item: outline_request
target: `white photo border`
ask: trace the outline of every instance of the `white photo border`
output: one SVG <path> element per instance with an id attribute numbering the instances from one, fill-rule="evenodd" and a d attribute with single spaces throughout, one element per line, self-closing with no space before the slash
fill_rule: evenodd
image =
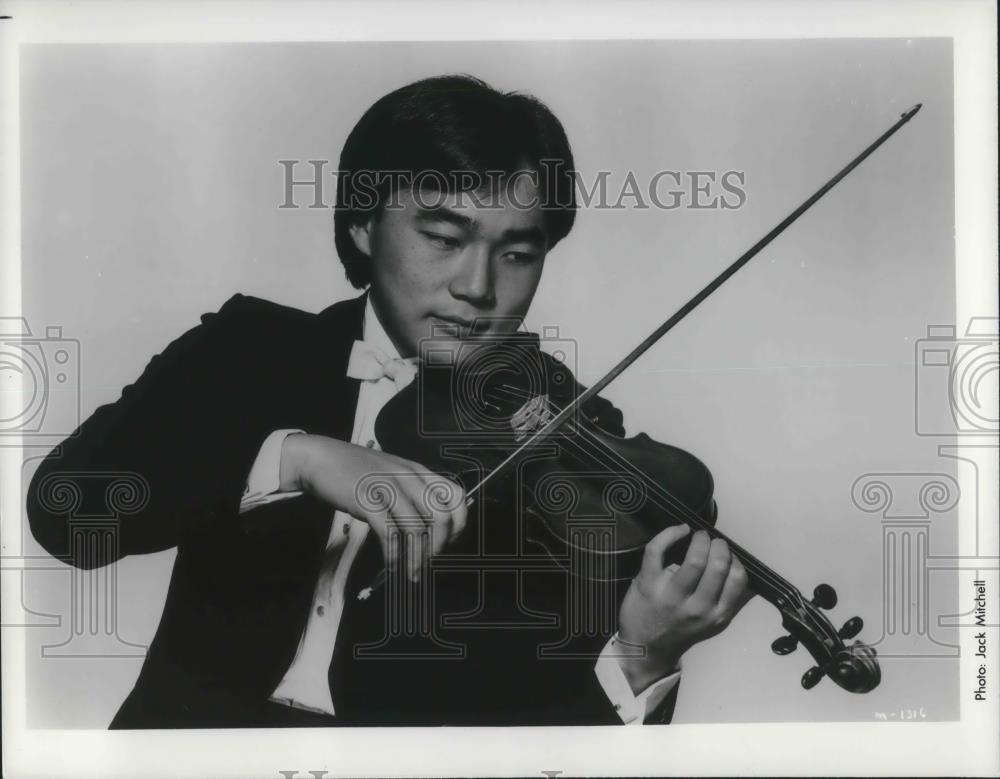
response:
<path id="1" fill-rule="evenodd" d="M 0 2 L 0 34 L 0 96 L 2 100 L 0 166 L 0 308 L 6 316 L 20 316 L 18 51 L 21 45 L 36 43 L 529 39 L 950 37 L 954 41 L 957 322 L 976 316 L 997 316 L 997 141 L 996 4 L 989 2 L 779 2 L 556 2 L 531 4 L 531 26 L 523 26 L 524 3 L 457 0 L 417 3 L 398 2 L 45 2 Z M 666 728 L 452 728 L 216 730 L 192 731 L 82 731 L 26 729 L 24 640 L 17 629 L 3 632 L 3 708 L 5 776 L 281 777 L 279 770 L 326 771 L 328 776 L 595 775 L 994 775 L 998 772 L 997 627 L 991 630 L 992 705 L 978 705 L 963 693 L 959 723 L 872 723 L 677 725 Z M 0 448 L 3 490 L 0 497 L 5 539 L 21 519 L 19 449 Z M 964 636 L 960 675 L 963 692 L 975 677 L 971 636 Z M 997 525 L 985 523 L 984 548 L 997 549 Z M 971 591 L 974 569 L 960 571 L 960 592 Z M 9 589 L 3 592 L 3 612 L 20 609 Z M 982 514 L 997 517 L 996 490 Z M 997 473 L 996 448 L 982 473 Z M 961 517 L 961 535 L 971 534 L 970 516 Z"/>

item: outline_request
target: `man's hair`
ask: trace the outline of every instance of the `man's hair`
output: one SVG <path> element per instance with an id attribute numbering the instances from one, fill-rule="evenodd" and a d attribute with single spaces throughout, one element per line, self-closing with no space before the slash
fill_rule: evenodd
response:
<path id="1" fill-rule="evenodd" d="M 484 189 L 472 183 L 506 180 L 519 171 L 530 170 L 538 184 L 537 197 L 544 214 L 549 249 L 569 233 L 575 218 L 576 204 L 573 158 L 564 129 L 558 119 L 542 102 L 530 95 L 499 91 L 481 80 L 467 75 L 450 75 L 421 80 L 386 94 L 366 111 L 347 138 L 339 161 L 335 215 L 335 244 L 350 283 L 361 289 L 371 282 L 370 260 L 353 243 L 349 229 L 379 212 L 396 187 L 429 181 L 433 188 L 447 193 Z"/>

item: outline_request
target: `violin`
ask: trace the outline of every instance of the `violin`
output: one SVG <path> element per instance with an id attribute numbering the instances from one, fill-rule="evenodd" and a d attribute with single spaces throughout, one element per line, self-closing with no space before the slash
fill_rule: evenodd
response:
<path id="1" fill-rule="evenodd" d="M 626 438 L 619 419 L 607 419 L 611 405 L 597 394 L 917 113 L 922 105 L 915 106 L 786 218 L 723 271 L 592 386 L 583 389 L 564 365 L 540 350 L 538 335 L 515 332 L 500 336 L 474 328 L 456 350 L 435 351 L 434 337 L 422 343 L 420 377 L 383 406 L 374 428 L 383 451 L 417 462 L 463 485 L 468 502 L 513 510 L 524 526 L 527 540 L 540 546 L 557 562 L 587 557 L 587 565 L 570 567 L 573 573 L 597 580 L 628 581 L 638 573 L 645 545 L 667 526 L 680 523 L 725 540 L 748 574 L 750 589 L 777 609 L 786 633 L 770 645 L 775 654 L 788 655 L 802 644 L 816 663 L 801 676 L 802 687 L 810 689 L 826 676 L 846 691 L 865 694 L 879 685 L 882 676 L 874 648 L 859 641 L 848 644 L 863 628 L 861 617 L 851 617 L 837 630 L 823 612 L 837 606 L 837 593 L 829 584 L 818 584 L 809 598 L 772 568 L 718 530 L 713 478 L 706 466 L 691 453 L 641 434 Z M 673 546 L 665 563 L 681 563 L 688 542 Z M 574 517 L 591 517 L 582 529 Z M 385 581 L 385 571 L 372 586 Z"/>

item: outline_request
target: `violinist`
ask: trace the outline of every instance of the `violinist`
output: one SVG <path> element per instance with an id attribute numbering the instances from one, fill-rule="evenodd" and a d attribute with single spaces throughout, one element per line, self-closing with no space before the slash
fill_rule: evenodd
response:
<path id="1" fill-rule="evenodd" d="M 178 548 L 162 618 L 136 683 L 111 724 L 111 728 L 162 728 L 392 725 L 640 724 L 669 722 L 677 695 L 682 657 L 692 646 L 722 631 L 749 598 L 747 572 L 723 540 L 680 524 L 668 527 L 648 541 L 638 574 L 614 596 L 615 622 L 591 632 L 587 652 L 552 652 L 569 621 L 568 584 L 560 569 L 434 572 L 434 559 L 488 535 L 460 487 L 446 507 L 430 504 L 427 488 L 443 478 L 424 464 L 383 452 L 374 427 L 384 404 L 420 375 L 420 342 L 436 331 L 460 343 L 480 321 L 496 336 L 515 328 L 529 309 L 549 253 L 571 229 L 576 212 L 572 155 L 562 125 L 544 104 L 526 95 L 501 92 L 470 76 L 449 76 L 414 82 L 381 98 L 364 114 L 347 139 L 340 159 L 335 227 L 336 247 L 349 282 L 364 293 L 315 315 L 238 294 L 164 349 L 116 401 L 100 408 L 39 466 L 29 490 L 28 513 L 33 535 L 53 555 L 81 568 L 113 564 L 123 556 Z M 84 472 L 135 473 L 148 485 L 149 500 L 137 512 L 120 517 L 116 546 L 94 552 L 70 543 L 69 519 L 45 494 L 59 478 Z M 392 600 L 401 591 L 431 598 L 426 635 L 396 637 L 393 617 L 410 607 Z M 372 507 L 357 487 L 373 474 L 381 475 L 395 496 L 391 508 Z M 597 397 L 588 408 L 598 427 L 622 436 L 621 413 Z M 379 588 L 368 600 L 355 597 L 384 569 L 403 586 Z M 689 544 L 678 564 L 668 564 L 669 551 Z"/>

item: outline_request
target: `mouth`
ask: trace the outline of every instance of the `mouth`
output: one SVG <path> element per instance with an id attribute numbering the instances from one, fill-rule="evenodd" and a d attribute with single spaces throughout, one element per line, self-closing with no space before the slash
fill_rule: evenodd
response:
<path id="1" fill-rule="evenodd" d="M 455 316 L 451 316 L 435 315 L 434 318 L 447 323 L 451 323 L 471 328 L 473 322 L 470 320 Z"/>
<path id="2" fill-rule="evenodd" d="M 441 330 L 443 333 L 456 335 L 461 338 L 465 338 L 471 333 L 473 322 L 464 318 L 453 316 L 432 315 L 430 319 L 435 328 Z"/>

